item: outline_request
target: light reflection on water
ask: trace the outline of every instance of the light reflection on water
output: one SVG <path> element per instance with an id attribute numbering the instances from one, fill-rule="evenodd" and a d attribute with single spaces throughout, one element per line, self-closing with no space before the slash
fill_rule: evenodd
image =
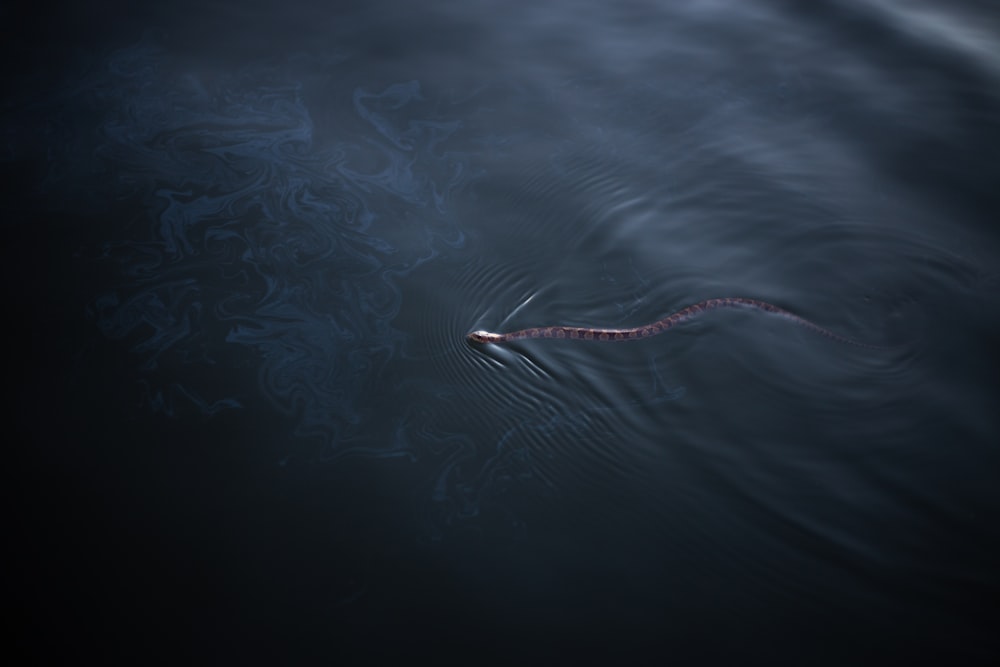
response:
<path id="1" fill-rule="evenodd" d="M 727 613 L 752 618 L 757 598 L 781 607 L 831 608 L 886 627 L 885 615 L 931 626 L 962 606 L 949 581 L 995 600 L 999 581 L 986 564 L 998 534 L 981 519 L 995 514 L 996 418 L 990 410 L 988 360 L 998 325 L 993 167 L 998 131 L 996 32 L 973 11 L 913 3 L 818 3 L 810 8 L 722 0 L 696 3 L 550 3 L 503 8 L 482 2 L 371 9 L 319 26 L 319 6 L 265 46 L 248 37 L 266 28 L 221 6 L 205 9 L 246 30 L 184 43 L 162 26 L 96 51 L 92 66 L 51 88 L 20 90 L 4 108 L 2 163 L 39 170 L 36 192 L 50 211 L 75 211 L 95 223 L 80 254 L 98 271 L 86 309 L 96 335 L 117 343 L 131 365 L 121 383 L 144 388 L 136 417 L 197 421 L 262 403 L 291 426 L 281 466 L 347 466 L 360 459 L 408 460 L 420 473 L 379 495 L 416 508 L 409 533 L 450 563 L 450 546 L 470 536 L 522 552 L 524 572 L 589 572 L 578 546 L 593 539 L 620 540 L 593 569 L 621 581 L 636 609 L 698 607 L 711 572 L 740 589 Z M 845 336 L 891 348 L 874 352 L 838 344 L 763 313 L 715 312 L 659 337 L 623 346 L 546 340 L 501 347 L 467 345 L 466 332 L 552 325 L 623 327 L 645 324 L 697 301 L 723 296 L 762 298 Z M 342 607 L 386 600 L 377 578 L 351 575 Z M 482 570 L 517 579 L 516 567 L 487 560 Z M 490 591 L 488 576 L 462 571 L 474 590 Z M 961 636 L 981 642 L 976 623 Z M 534 600 L 531 586 L 508 594 Z"/>

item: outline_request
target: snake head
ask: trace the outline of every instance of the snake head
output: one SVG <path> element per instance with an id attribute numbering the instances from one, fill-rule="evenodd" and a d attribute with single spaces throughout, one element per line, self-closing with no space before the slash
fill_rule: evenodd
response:
<path id="1" fill-rule="evenodd" d="M 493 343 L 500 342 L 502 337 L 498 334 L 482 330 L 477 330 L 467 334 L 467 340 L 474 343 Z"/>

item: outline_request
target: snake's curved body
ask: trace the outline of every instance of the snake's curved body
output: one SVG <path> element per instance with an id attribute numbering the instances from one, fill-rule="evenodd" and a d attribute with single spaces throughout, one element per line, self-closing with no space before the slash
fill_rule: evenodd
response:
<path id="1" fill-rule="evenodd" d="M 467 334 L 467 340 L 477 343 L 504 343 L 521 339 L 552 338 L 607 341 L 621 341 L 642 339 L 660 334 L 704 312 L 721 308 L 749 308 L 772 313 L 829 338 L 844 343 L 869 348 L 877 347 L 840 335 L 770 303 L 754 299 L 739 297 L 727 297 L 706 300 L 687 307 L 653 323 L 633 328 L 607 328 L 550 326 L 524 329 L 506 333 L 496 333 L 479 330 Z"/>

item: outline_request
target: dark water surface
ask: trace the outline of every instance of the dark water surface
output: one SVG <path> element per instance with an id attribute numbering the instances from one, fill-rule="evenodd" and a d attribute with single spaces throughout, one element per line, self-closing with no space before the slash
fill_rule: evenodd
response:
<path id="1" fill-rule="evenodd" d="M 434 657 L 441 663 L 557 663 L 586 658 L 678 664 L 990 664 L 1000 648 L 1000 450 L 996 344 L 1000 337 L 1000 187 L 1000 12 L 977 2 L 388 2 L 314 2 L 84 3 L 44 15 L 2 7 L 8 75 L 0 115 L 9 371 L 15 567 L 11 569 L 23 646 L 41 658 L 70 654 L 128 660 L 251 658 L 277 664 Z M 472 346 L 465 334 L 550 325 L 639 327 L 698 301 L 730 295 L 764 300 L 877 350 L 842 344 L 765 311 L 715 310 L 660 336 L 624 343 L 548 340 Z"/>

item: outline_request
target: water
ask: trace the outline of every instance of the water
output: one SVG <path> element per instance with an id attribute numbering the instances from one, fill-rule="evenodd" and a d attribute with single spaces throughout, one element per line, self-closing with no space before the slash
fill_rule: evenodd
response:
<path id="1" fill-rule="evenodd" d="M 0 9 L 4 24 L 21 26 L 4 47 L 14 68 L 0 110 L 11 350 L 20 561 L 32 584 L 19 595 L 28 637 L 54 632 L 62 641 L 31 645 L 44 656 L 75 646 L 133 656 L 162 645 L 188 656 L 349 659 L 425 655 L 538 662 L 581 655 L 707 663 L 878 664 L 903 659 L 980 664 L 995 658 L 1000 549 L 995 342 L 1000 326 L 995 160 L 1000 146 L 998 14 L 983 3 L 868 2 L 783 3 L 719 1 L 694 3 L 231 3 L 71 9 L 43 18 Z M 878 350 L 844 345 L 765 312 L 714 311 L 661 336 L 625 343 L 548 340 L 470 346 L 465 334 L 549 325 L 627 327 L 643 325 L 700 300 L 728 295 L 765 300 Z"/>

